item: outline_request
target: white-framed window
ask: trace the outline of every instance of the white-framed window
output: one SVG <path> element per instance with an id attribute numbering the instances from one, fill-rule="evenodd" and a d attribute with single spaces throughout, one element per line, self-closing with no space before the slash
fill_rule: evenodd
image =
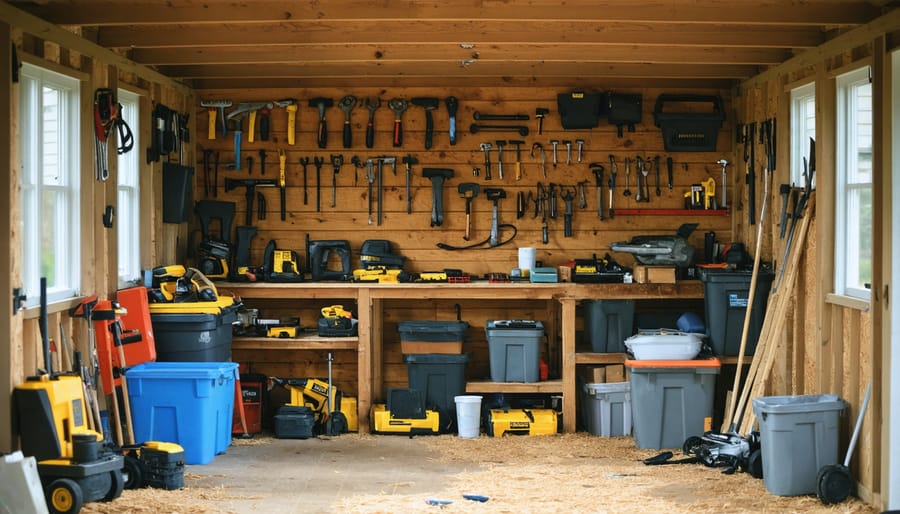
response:
<path id="1" fill-rule="evenodd" d="M 870 296 L 869 286 L 872 278 L 872 251 L 873 239 L 872 196 L 873 108 L 870 70 L 867 66 L 837 77 L 836 171 L 835 254 L 835 293 L 868 300 Z"/>
<path id="2" fill-rule="evenodd" d="M 132 151 L 118 155 L 117 170 L 117 216 L 118 256 L 118 279 L 119 287 L 128 287 L 140 279 L 140 257 L 141 243 L 140 220 L 140 152 L 139 131 L 132 129 L 134 139 Z M 117 93 L 118 101 L 122 108 L 121 116 L 129 126 L 135 128 L 140 127 L 139 112 L 140 96 L 127 90 L 118 89 Z M 117 143 L 122 143 L 116 139 Z"/>
<path id="3" fill-rule="evenodd" d="M 20 73 L 20 128 L 22 240 L 23 244 L 22 264 L 23 284 L 28 298 L 27 305 L 36 305 L 39 300 L 40 277 L 47 277 L 47 301 L 53 301 L 77 295 L 81 285 L 80 276 L 81 233 L 80 228 L 80 175 L 81 161 L 79 141 L 80 118 L 79 113 L 80 83 L 77 79 L 26 63 Z"/>
<path id="4" fill-rule="evenodd" d="M 806 180 L 803 175 L 804 171 L 804 157 L 808 162 L 810 158 L 810 138 L 815 139 L 815 83 L 810 83 L 790 90 L 791 104 L 791 141 L 790 164 L 790 180 L 793 185 L 799 187 L 804 186 Z M 813 187 L 815 183 L 815 176 L 813 176 Z"/>

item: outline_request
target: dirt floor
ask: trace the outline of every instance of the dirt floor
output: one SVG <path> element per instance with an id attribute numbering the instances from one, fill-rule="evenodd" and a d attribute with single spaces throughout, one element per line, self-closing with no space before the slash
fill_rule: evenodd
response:
<path id="1" fill-rule="evenodd" d="M 641 461 L 659 452 L 636 449 L 632 437 L 602 438 L 580 433 L 553 436 L 462 439 L 452 435 L 415 437 L 349 434 L 337 437 L 300 440 L 275 439 L 261 434 L 250 440 L 235 439 L 229 450 L 207 465 L 185 467 L 185 489 L 171 491 L 147 489 L 125 492 L 113 502 L 85 504 L 84 513 L 173 513 L 184 514 L 272 512 L 285 513 L 395 513 L 399 512 L 536 513 L 556 512 L 577 513 L 740 513 L 744 512 L 875 513 L 879 511 L 853 498 L 837 506 L 823 506 L 815 496 L 779 497 L 768 493 L 762 481 L 743 473 L 728 475 L 700 464 L 647 466 Z M 485 495 L 487 502 L 467 500 L 463 494 Z"/>

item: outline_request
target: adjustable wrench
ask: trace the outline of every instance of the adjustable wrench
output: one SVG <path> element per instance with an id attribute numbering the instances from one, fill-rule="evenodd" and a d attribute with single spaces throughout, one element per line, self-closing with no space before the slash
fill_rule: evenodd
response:
<path id="1" fill-rule="evenodd" d="M 369 115 L 366 128 L 366 148 L 373 148 L 374 144 L 374 119 L 375 111 L 381 106 L 381 99 L 377 97 L 373 98 L 367 97 L 364 101 L 365 106 L 369 111 Z"/>

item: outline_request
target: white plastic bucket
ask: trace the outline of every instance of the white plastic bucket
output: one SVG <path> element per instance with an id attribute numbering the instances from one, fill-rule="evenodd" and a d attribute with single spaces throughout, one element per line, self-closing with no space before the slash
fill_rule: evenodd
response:
<path id="1" fill-rule="evenodd" d="M 462 395 L 454 397 L 456 406 L 458 435 L 462 438 L 475 438 L 479 437 L 480 431 L 480 424 L 481 403 L 482 397 L 475 395 Z"/>

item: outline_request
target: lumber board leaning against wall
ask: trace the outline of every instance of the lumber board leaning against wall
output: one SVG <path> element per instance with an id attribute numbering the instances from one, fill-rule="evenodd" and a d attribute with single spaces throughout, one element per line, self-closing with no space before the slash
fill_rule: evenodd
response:
<path id="1" fill-rule="evenodd" d="M 534 88 L 478 89 L 438 91 L 423 89 L 382 90 L 362 89 L 346 91 L 334 89 L 216 90 L 198 91 L 194 125 L 197 148 L 195 199 L 204 199 L 203 149 L 218 153 L 220 162 L 217 195 L 208 198 L 236 202 L 236 225 L 245 225 L 246 204 L 243 187 L 225 193 L 224 177 L 278 179 L 278 150 L 286 151 L 287 221 L 280 221 L 278 188 L 258 188 L 268 201 L 266 220 L 257 219 L 256 204 L 252 224 L 260 230 L 251 247 L 251 263 L 260 263 L 266 242 L 275 239 L 279 248 L 291 248 L 303 254 L 306 233 L 313 239 L 347 239 L 355 254 L 366 239 L 387 239 L 393 243 L 395 251 L 407 257 L 409 271 L 431 271 L 457 267 L 467 273 L 506 272 L 517 265 L 517 247 L 536 246 L 537 260 L 554 267 L 576 258 L 604 257 L 613 242 L 628 240 L 635 235 L 669 235 L 683 223 L 699 223 L 690 242 L 702 250 L 704 232 L 714 231 L 721 242 L 732 242 L 730 216 L 608 216 L 609 155 L 615 155 L 618 167 L 614 196 L 614 208 L 683 208 L 683 195 L 693 185 L 712 177 L 721 190 L 719 159 L 731 159 L 734 144 L 729 91 L 689 91 L 693 93 L 720 94 L 725 101 L 726 120 L 718 135 L 717 152 L 665 153 L 660 130 L 654 126 L 652 110 L 656 98 L 663 90 L 622 91 L 643 93 L 643 122 L 620 138 L 604 118 L 594 130 L 563 131 L 557 114 L 556 91 Z M 248 122 L 244 120 L 240 170 L 229 170 L 227 166 L 234 163 L 233 132 L 207 140 L 207 113 L 198 100 L 264 101 L 282 98 L 299 98 L 296 146 L 287 145 L 285 110 L 276 107 L 272 112 L 270 141 L 247 142 Z M 586 181 L 586 209 L 579 209 L 576 197 L 572 237 L 563 237 L 564 201 L 558 200 L 558 218 L 549 222 L 549 243 L 541 243 L 541 220 L 533 218 L 532 204 L 523 218 L 516 219 L 516 193 L 533 193 L 538 182 L 571 188 Z M 464 246 L 465 204 L 456 189 L 461 182 L 478 182 L 483 192 L 472 203 L 472 242 L 485 240 L 489 234 L 492 206 L 483 193 L 485 187 L 504 188 L 508 197 L 500 203 L 500 222 L 515 225 L 519 234 L 510 244 L 491 249 L 450 252 L 436 248 L 436 242 Z M 354 155 L 363 160 L 384 154 L 398 159 L 396 176 L 388 167 L 383 174 L 384 217 L 381 225 L 368 223 L 368 188 L 364 169 L 357 169 L 349 162 Z M 395 149 L 390 142 L 394 114 L 385 106 L 392 97 L 409 99 L 416 96 L 438 96 L 442 103 L 434 112 L 435 128 L 433 148 L 424 150 L 425 112 L 412 104 L 403 115 L 403 146 Z M 661 156 L 660 195 L 656 195 L 655 173 L 650 174 L 650 203 L 636 203 L 636 172 L 633 165 L 629 184 L 632 196 L 624 196 L 625 174 L 623 159 Z M 468 133 L 475 111 L 494 114 L 527 114 L 531 119 L 521 122 L 484 122 L 490 124 L 524 124 L 530 129 L 527 136 L 504 132 Z M 431 227 L 432 183 L 421 175 L 423 167 L 452 168 L 455 174 L 443 188 L 444 220 L 442 227 Z M 317 110 L 307 105 L 309 97 L 333 97 L 336 106 L 326 110 L 328 141 L 326 150 L 316 146 Z M 336 103 L 345 94 L 353 94 L 360 100 L 352 114 L 353 146 L 345 150 L 340 139 L 344 115 Z M 515 147 L 509 144 L 503 149 L 504 180 L 498 178 L 496 140 L 522 139 L 521 151 L 524 179 L 515 181 Z M 371 150 L 364 147 L 364 131 L 369 112 L 361 104 L 366 96 L 380 96 L 383 105 L 375 114 L 375 145 Z M 301 157 L 322 158 L 320 212 L 316 211 L 316 171 L 312 163 L 307 168 L 308 204 L 303 197 Z M 447 111 L 442 100 L 451 94 L 459 99 L 456 146 L 449 145 Z M 604 220 L 598 220 L 595 179 L 587 164 L 600 161 L 606 168 L 602 185 Z M 400 160 L 410 154 L 420 161 L 413 167 L 411 185 L 412 214 L 406 214 L 405 168 Z M 344 156 L 344 164 L 337 178 L 336 207 L 331 207 L 332 154 Z M 492 181 L 486 181 L 482 142 L 491 143 Z M 542 144 L 546 155 L 546 179 L 541 173 L 539 153 L 531 156 L 533 142 Z M 534 112 L 539 106 L 551 109 L 540 135 Z M 674 159 L 674 187 L 668 190 L 665 165 L 668 155 Z M 582 163 L 576 163 L 576 139 L 585 140 Z M 729 166 L 727 193 L 731 196 L 737 176 Z M 567 166 L 565 140 L 573 141 L 572 164 Z M 632 265 L 630 254 L 610 254 L 621 264 Z M 558 140 L 557 166 L 553 168 L 551 140 Z M 258 151 L 267 152 L 265 176 L 261 172 Z M 499 238 L 504 241 L 512 232 L 506 229 Z M 482 169 L 479 177 L 472 176 L 474 167 Z M 246 158 L 254 158 L 252 174 Z M 196 218 L 191 223 L 192 231 L 199 227 Z"/>

